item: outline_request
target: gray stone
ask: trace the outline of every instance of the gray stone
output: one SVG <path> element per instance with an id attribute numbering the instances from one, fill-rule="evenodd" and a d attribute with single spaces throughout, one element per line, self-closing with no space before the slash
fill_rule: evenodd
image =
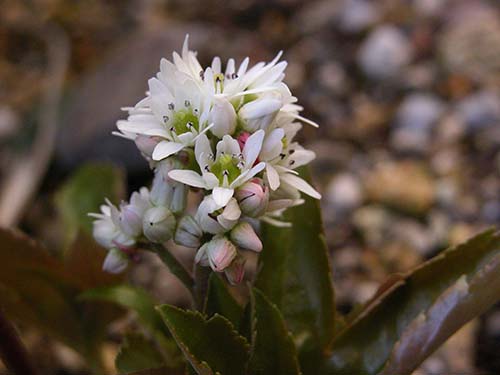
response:
<path id="1" fill-rule="evenodd" d="M 498 92 L 485 90 L 470 95 L 460 101 L 457 105 L 457 112 L 463 119 L 469 131 L 477 130 L 489 126 L 497 124 L 500 120 L 500 96 Z"/>
<path id="2" fill-rule="evenodd" d="M 343 173 L 334 177 L 328 185 L 326 189 L 326 197 L 327 203 L 332 204 L 335 210 L 344 211 L 353 209 L 361 205 L 363 198 L 363 194 L 360 181 L 356 177 L 351 174 Z"/>
<path id="3" fill-rule="evenodd" d="M 381 25 L 374 30 L 363 43 L 360 48 L 358 55 L 358 63 L 367 76 L 374 79 L 384 79 L 396 76 L 411 60 L 412 50 L 409 39 L 397 28 L 389 25 Z"/>
<path id="4" fill-rule="evenodd" d="M 362 0 L 345 0 L 342 4 L 339 13 L 339 17 L 338 24 L 340 29 L 346 32 L 350 32 L 354 33 L 362 31 L 375 23 L 379 17 L 379 11 L 374 2 Z"/>
<path id="5" fill-rule="evenodd" d="M 418 93 L 410 95 L 404 99 L 397 112 L 393 131 L 391 135 L 391 142 L 394 147 L 399 150 L 412 151 L 425 151 L 429 148 L 433 127 L 444 111 L 444 105 L 438 98 L 430 94 L 422 94 Z"/>

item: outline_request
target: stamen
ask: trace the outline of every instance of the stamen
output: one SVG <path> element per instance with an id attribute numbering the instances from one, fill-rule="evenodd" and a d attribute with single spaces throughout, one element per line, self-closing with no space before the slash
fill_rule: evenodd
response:
<path id="1" fill-rule="evenodd" d="M 231 79 L 237 79 L 239 77 L 237 73 L 232 73 L 231 75 Z"/>
<path id="2" fill-rule="evenodd" d="M 204 168 L 205 171 L 208 172 L 210 171 L 209 167 L 207 164 Z"/>
<path id="3" fill-rule="evenodd" d="M 291 160 L 289 163 L 290 167 L 291 166 L 295 164 L 295 160 Z"/>
<path id="4" fill-rule="evenodd" d="M 286 157 L 286 154 L 282 153 L 279 155 L 282 160 Z"/>
<path id="5" fill-rule="evenodd" d="M 170 110 L 174 110 L 175 106 L 174 107 L 174 103 L 169 103 L 168 106 L 169 111 Z"/>
<path id="6" fill-rule="evenodd" d="M 191 105 L 189 100 L 185 100 L 184 105 L 185 103 L 185 107 L 189 107 Z"/>
<path id="7" fill-rule="evenodd" d="M 202 69 L 199 74 L 202 81 L 203 79 L 204 81 L 205 76 L 204 78 L 204 72 Z"/>
<path id="8" fill-rule="evenodd" d="M 296 150 L 295 149 L 291 149 L 290 151 L 289 149 L 289 154 L 292 155 Z"/>
<path id="9" fill-rule="evenodd" d="M 163 120 L 165 123 L 168 122 L 169 118 L 169 116 L 165 115 L 163 116 Z"/>

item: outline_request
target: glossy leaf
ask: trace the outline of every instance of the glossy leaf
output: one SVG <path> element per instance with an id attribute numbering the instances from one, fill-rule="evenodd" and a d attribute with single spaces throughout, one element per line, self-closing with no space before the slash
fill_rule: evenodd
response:
<path id="1" fill-rule="evenodd" d="M 161 305 L 158 309 L 170 331 L 176 340 L 179 347 L 188 361 L 198 374 L 244 374 L 246 365 L 249 355 L 249 345 L 246 339 L 238 334 L 229 320 L 217 314 L 208 319 L 198 312 L 194 311 L 186 311 L 170 305 Z"/>
<path id="2" fill-rule="evenodd" d="M 331 349 L 331 355 L 323 372 L 327 374 L 351 373 L 362 374 L 410 374 L 428 356 L 458 329 L 468 321 L 483 312 L 500 299 L 500 234 L 491 230 L 485 232 L 458 246 L 444 252 L 412 271 L 392 278 L 368 304 L 364 310 L 336 338 Z"/>
<path id="3" fill-rule="evenodd" d="M 221 278 L 216 273 L 212 272 L 209 279 L 209 283 L 206 301 L 205 302 L 204 313 L 209 317 L 210 317 L 216 314 L 220 314 L 226 318 L 233 324 L 236 329 L 238 329 L 243 315 L 243 309 L 236 301 L 230 293 L 227 287 Z"/>
<path id="4" fill-rule="evenodd" d="M 289 375 L 301 374 L 300 372 L 295 345 L 279 310 L 259 290 L 254 289 L 252 293 L 253 295 L 251 299 L 254 311 L 253 316 L 254 341 L 252 344 L 252 353 L 248 368 L 248 374 L 253 375 L 272 375 L 276 374 Z"/>
<path id="5" fill-rule="evenodd" d="M 136 333 L 126 335 L 119 352 L 115 360 L 115 368 L 121 373 L 127 373 L 161 367 L 165 365 L 164 360 L 160 352 L 154 347 L 153 343 L 149 341 L 141 334 Z"/>
<path id="6" fill-rule="evenodd" d="M 64 227 L 65 238 L 66 244 L 71 243 L 80 229 L 88 234 L 92 234 L 92 223 L 94 219 L 87 215 L 91 212 L 100 212 L 99 208 L 103 203 L 106 197 L 116 204 L 124 197 L 125 186 L 124 181 L 124 175 L 122 171 L 111 164 L 105 163 L 94 163 L 85 165 L 74 174 L 68 180 L 56 194 L 55 199 L 56 206 L 61 216 Z"/>
<path id="7" fill-rule="evenodd" d="M 288 209 L 285 214 L 285 219 L 293 224 L 292 229 L 281 229 L 267 225 L 263 225 L 263 237 L 264 247 L 259 260 L 261 268 L 256 285 L 260 289 L 277 305 L 294 335 L 313 342 L 319 349 L 326 347 L 330 343 L 334 333 L 335 311 L 333 289 L 327 249 L 324 236 L 320 210 L 318 201 L 304 195 L 305 202 L 303 205 Z M 301 168 L 301 174 L 304 178 L 309 179 L 307 170 Z"/>

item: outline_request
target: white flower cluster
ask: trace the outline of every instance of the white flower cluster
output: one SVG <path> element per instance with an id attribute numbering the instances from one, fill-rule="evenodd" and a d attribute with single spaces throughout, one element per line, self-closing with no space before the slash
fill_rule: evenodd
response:
<path id="1" fill-rule="evenodd" d="M 138 241 L 163 242 L 172 238 L 178 244 L 197 249 L 195 261 L 218 272 L 225 272 L 230 282 L 237 283 L 243 278 L 244 260 L 241 250 L 262 251 L 262 244 L 254 229 L 260 220 L 279 226 L 287 226 L 278 218 L 286 208 L 302 203 L 300 191 L 319 200 L 320 194 L 293 170 L 310 162 L 315 156 L 313 152 L 305 149 L 293 139 L 304 123 L 318 126 L 299 115 L 300 108 L 283 80 L 287 62 L 279 61 L 281 53 L 270 63 L 261 62 L 250 68 L 248 57 L 237 68 L 234 59 L 229 59 L 223 72 L 220 58 L 214 58 L 210 67 L 203 69 L 196 57 L 196 53 L 188 49 L 187 36 L 181 54 L 173 53 L 173 63 L 162 58 L 159 73 L 148 81 L 149 89 L 146 97 L 133 107 L 127 108 L 128 118 L 117 123 L 118 135 L 133 140 L 156 173 L 150 191 L 145 188 L 133 193 L 129 203 L 122 203 L 119 209 L 108 202 L 102 209 L 102 214 L 95 214 L 94 236 L 99 243 L 110 250 L 103 269 L 113 272 L 120 272 L 125 268 L 129 259 L 134 256 Z M 203 197 L 194 216 L 185 214 L 187 192 L 190 188 L 203 191 Z"/>

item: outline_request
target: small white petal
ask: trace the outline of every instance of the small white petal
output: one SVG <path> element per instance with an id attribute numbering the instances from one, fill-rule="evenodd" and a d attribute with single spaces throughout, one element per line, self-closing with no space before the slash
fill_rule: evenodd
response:
<path id="1" fill-rule="evenodd" d="M 155 148 L 152 155 L 153 160 L 158 161 L 163 159 L 180 151 L 184 148 L 184 145 L 180 143 L 165 141 L 161 141 Z"/>
<path id="2" fill-rule="evenodd" d="M 286 228 L 292 227 L 292 223 L 288 222 L 284 222 L 279 220 L 274 219 L 268 216 L 263 216 L 261 219 L 262 221 L 267 222 L 267 223 L 277 227 Z"/>
<path id="3" fill-rule="evenodd" d="M 241 173 L 230 185 L 231 188 L 235 188 L 241 185 L 253 177 L 260 172 L 265 168 L 266 163 L 262 162 L 259 163 L 252 168 Z"/>
<path id="4" fill-rule="evenodd" d="M 250 136 L 247 140 L 244 147 L 243 152 L 244 159 L 247 166 L 253 165 L 259 154 L 261 150 L 263 141 L 265 134 L 264 130 L 260 129 Z"/>
<path id="5" fill-rule="evenodd" d="M 226 206 L 229 201 L 232 197 L 234 193 L 234 189 L 219 187 L 215 187 L 212 193 L 214 201 L 220 206 L 222 207 Z"/>
<path id="6" fill-rule="evenodd" d="M 205 182 L 203 178 L 197 173 L 191 170 L 173 170 L 168 173 L 169 177 L 174 180 L 185 184 L 194 187 L 205 188 Z"/>
<path id="7" fill-rule="evenodd" d="M 321 199 L 321 196 L 311 185 L 301 178 L 296 176 L 292 174 L 285 174 L 281 176 L 282 181 L 283 181 L 302 192 L 316 199 Z"/>
<path id="8" fill-rule="evenodd" d="M 271 160 L 279 156 L 282 150 L 283 146 L 282 139 L 284 136 L 284 131 L 282 128 L 278 128 L 271 131 L 263 143 L 262 149 L 259 156 L 259 160 Z"/>
<path id="9" fill-rule="evenodd" d="M 278 173 L 274 167 L 270 164 L 267 164 L 266 167 L 267 178 L 269 183 L 269 186 L 273 191 L 279 188 L 280 184 L 280 177 Z"/>
<path id="10" fill-rule="evenodd" d="M 210 142 L 205 134 L 198 136 L 195 145 L 195 155 L 198 165 L 203 169 L 210 161 L 209 157 L 212 152 L 211 145 L 210 147 Z"/>

